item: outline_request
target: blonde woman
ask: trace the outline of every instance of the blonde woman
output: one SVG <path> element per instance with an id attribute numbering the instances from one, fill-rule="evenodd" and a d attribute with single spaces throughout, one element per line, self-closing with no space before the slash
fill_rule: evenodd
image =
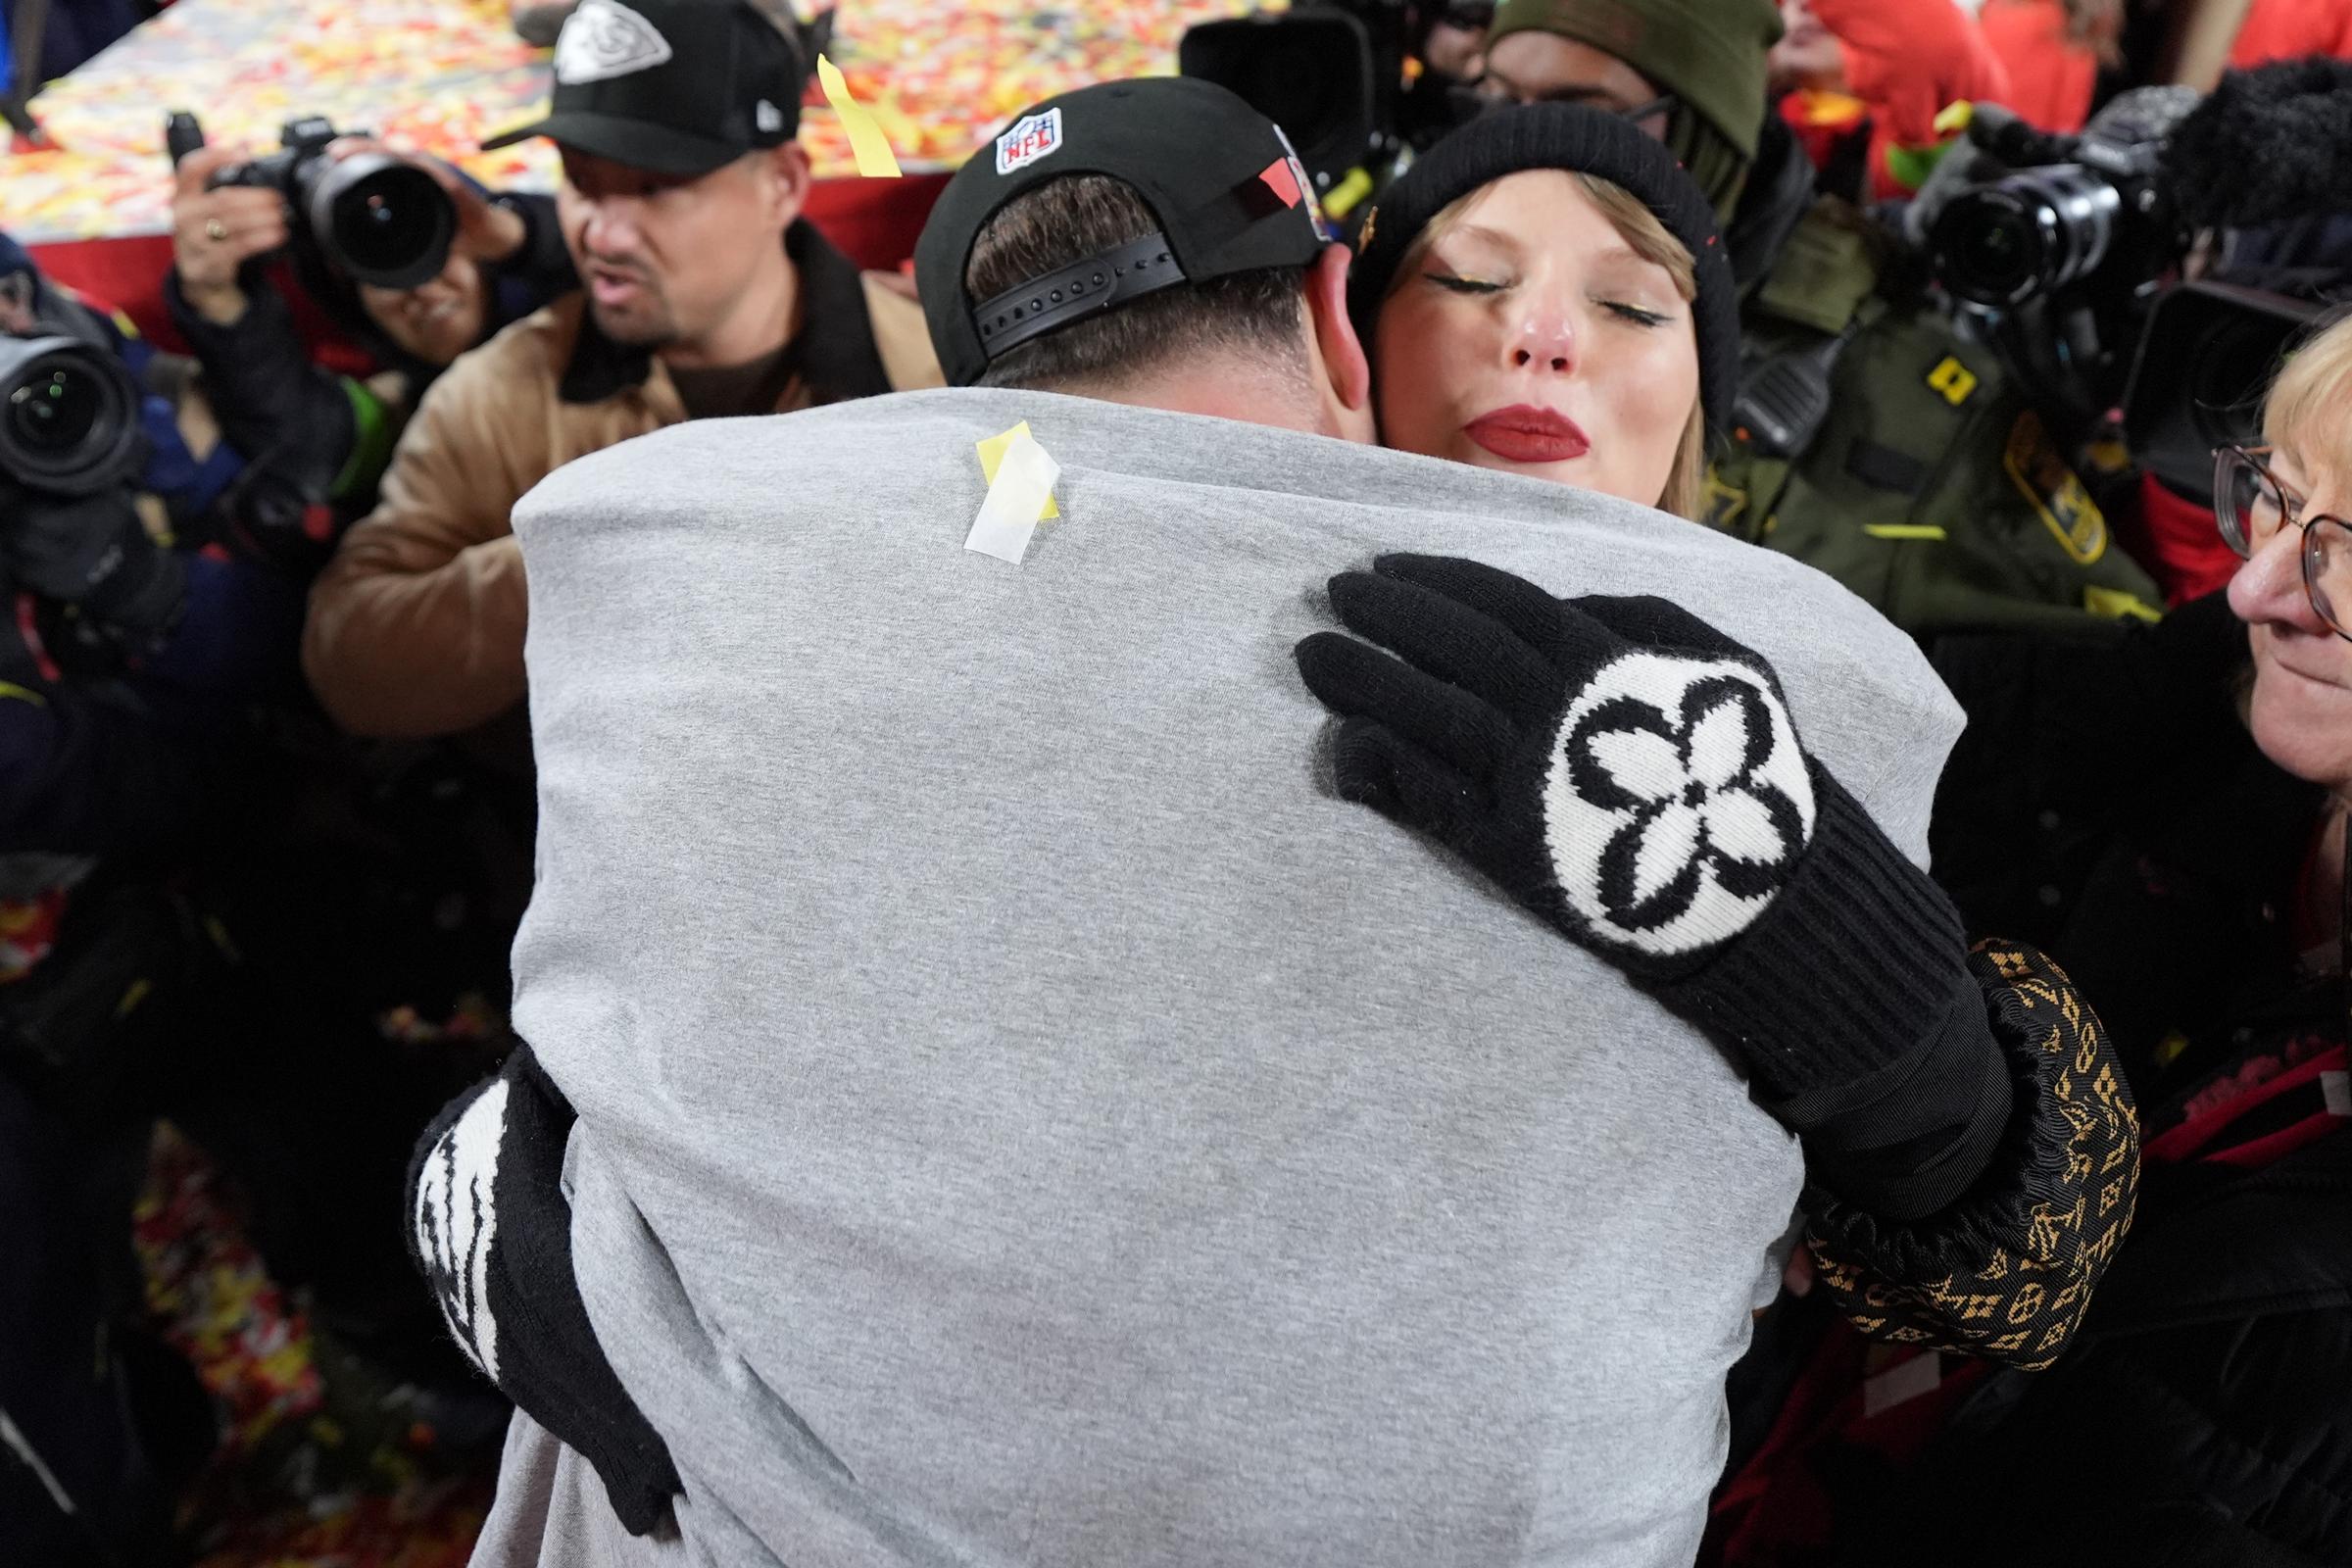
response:
<path id="1" fill-rule="evenodd" d="M 1793 734 L 1772 669 L 1749 649 L 1663 598 L 1555 598 L 1538 585 L 1468 560 L 1386 555 L 1330 580 L 1331 606 L 1351 633 L 1318 632 L 1297 648 L 1304 683 L 1342 718 L 1331 745 L 1336 791 L 1444 844 L 1521 904 L 1711 1035 L 1806 1152 L 1808 1237 L 1833 1298 L 1867 1332 L 2037 1367 L 2058 1355 L 2129 1217 L 2136 1161 L 2132 1117 L 2094 1020 L 2038 954 L 2000 944 L 1971 954 L 1957 910 Z M 1706 430 L 1729 413 L 1738 355 L 1735 297 L 1704 199 L 1662 146 L 1620 116 L 1553 103 L 1498 111 L 1442 142 L 1383 199 L 1350 278 L 1350 310 L 1370 347 L 1377 416 L 1387 445 L 1603 493 L 1689 516 L 1697 509 Z"/>
<path id="2" fill-rule="evenodd" d="M 1937 803 L 1937 860 L 1967 853 L 1985 875 L 1961 898 L 1972 911 L 2051 897 L 2047 946 L 2109 1024 L 2142 1109 L 2148 1171 L 2140 1214 L 2068 1356 L 1998 1421 L 1965 1424 L 1916 1496 L 1886 1510 L 1906 1523 L 1899 1537 L 1854 1543 L 1857 1560 L 1941 1565 L 2160 1561 L 2186 1566 L 2352 1562 L 2352 1118 L 2346 1118 L 2346 820 L 2352 816 L 2352 318 L 2314 336 L 2287 360 L 2268 397 L 2259 442 L 2218 452 L 2215 506 L 2224 538 L 2244 561 L 2226 591 L 2183 607 L 2109 655 L 1981 643 L 1938 656 L 1971 719 Z M 2018 1488 L 2021 1478 L 2064 1472 L 2064 1485 Z"/>
<path id="3" fill-rule="evenodd" d="M 1663 147 L 1627 119 L 1575 105 L 1542 104 L 1496 110 L 1450 135 L 1405 172 L 1370 216 L 1350 281 L 1350 313 L 1372 358 L 1376 408 L 1384 445 L 1580 486 L 1692 517 L 1703 495 L 1706 432 L 1729 419 L 1740 355 L 1737 295 L 1706 200 Z"/>

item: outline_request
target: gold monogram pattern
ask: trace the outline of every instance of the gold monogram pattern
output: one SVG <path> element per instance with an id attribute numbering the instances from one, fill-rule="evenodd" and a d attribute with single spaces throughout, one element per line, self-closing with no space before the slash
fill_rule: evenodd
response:
<path id="1" fill-rule="evenodd" d="M 1827 1203 L 1807 1227 L 1820 1284 L 1848 1319 L 1873 1339 L 1926 1346 L 2039 1370 L 2054 1361 L 2082 1318 L 2092 1292 L 2126 1234 L 2134 1210 L 2139 1165 L 2136 1118 L 2111 1048 L 2095 1015 L 2057 965 L 2032 949 L 2010 944 L 1981 943 L 1969 961 L 1992 1004 L 1996 1035 L 2019 1068 L 2030 1067 L 2041 1091 L 2022 1146 L 2013 1128 L 2001 1157 L 2029 1162 L 2032 1174 L 1996 1170 L 1989 1185 L 1945 1213 L 1904 1228 L 1852 1222 L 1858 1217 Z M 1982 1254 L 1955 1268 L 1951 1235 L 1983 1237 Z"/>

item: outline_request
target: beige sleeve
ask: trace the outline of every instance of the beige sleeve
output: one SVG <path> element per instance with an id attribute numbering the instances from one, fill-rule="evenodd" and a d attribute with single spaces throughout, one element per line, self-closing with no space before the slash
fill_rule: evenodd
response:
<path id="1" fill-rule="evenodd" d="M 525 584 L 521 557 L 509 520 L 525 469 L 511 444 L 519 423 L 515 403 L 530 393 L 501 379 L 516 368 L 493 349 L 464 358 L 432 385 L 402 438 L 373 513 L 351 529 L 312 590 L 303 648 L 304 668 L 322 705 L 343 727 L 363 735 L 415 737 L 462 732 L 496 716 L 524 697 Z"/>

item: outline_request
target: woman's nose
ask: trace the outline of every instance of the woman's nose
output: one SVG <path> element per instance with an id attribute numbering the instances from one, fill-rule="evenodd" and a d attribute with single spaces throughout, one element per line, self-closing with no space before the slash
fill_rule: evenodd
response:
<path id="1" fill-rule="evenodd" d="M 2231 577 L 2228 592 L 2231 611 L 2245 622 L 2284 625 L 2315 634 L 2325 634 L 2330 629 L 2314 609 L 2303 576 L 2301 555 L 2306 543 L 2301 527 L 2283 525 L 2258 548 Z"/>
<path id="2" fill-rule="evenodd" d="M 1511 347 L 1512 367 L 1564 374 L 1573 369 L 1577 359 L 1575 333 L 1568 312 L 1542 302 L 1519 322 L 1517 336 Z"/>

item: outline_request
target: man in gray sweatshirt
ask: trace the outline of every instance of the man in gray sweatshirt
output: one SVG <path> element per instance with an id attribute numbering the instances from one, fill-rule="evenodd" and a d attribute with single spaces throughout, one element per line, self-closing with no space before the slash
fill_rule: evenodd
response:
<path id="1" fill-rule="evenodd" d="M 413 1212 L 419 1253 L 462 1343 L 520 1404 L 477 1564 L 1000 1565 L 1689 1563 L 1727 1444 L 1724 1388 L 1803 1196 L 1826 1278 L 1891 1336 L 2043 1360 L 2065 1337 L 2130 1205 L 2130 1117 L 2090 1085 L 2104 1048 L 2028 955 L 1909 956 L 1907 973 L 1943 975 L 1931 1053 L 1892 1039 L 1879 1064 L 1978 1129 L 1992 1061 L 1991 1135 L 1932 1200 L 1855 1159 L 1855 1096 L 1787 1086 L 1784 1039 L 1722 996 L 1665 996 L 1659 975 L 1497 897 L 1495 881 L 1332 793 L 1294 646 L 1331 624 L 1325 578 L 1388 551 L 1474 557 L 1552 595 L 1666 596 L 1722 634 L 1759 760 L 1746 786 L 1796 813 L 1755 929 L 1824 900 L 1814 867 L 1836 861 L 1860 909 L 1937 928 L 1916 862 L 1957 710 L 1910 643 L 1826 576 L 1644 508 L 1369 446 L 1365 363 L 1345 313 L 1345 252 L 1323 248 L 1279 132 L 1214 87 L 1161 80 L 1086 89 L 1021 118 L 954 183 L 917 261 L 950 378 L 1019 380 L 661 432 L 559 469 L 515 513 L 530 580 L 531 708 L 542 788 L 538 889 L 515 951 L 517 1061 L 452 1111 L 421 1151 Z M 1018 252 L 1018 228 L 1084 234 L 1084 215 L 1051 209 L 1055 172 L 1120 181 L 1160 225 L 997 290 L 970 290 L 979 249 Z M 1849 934 L 1801 978 L 1830 1038 L 1876 984 Z M 1756 969 L 1742 938 L 1673 983 Z M 991 484 L 976 447 L 1023 425 Z M 1639 638 L 1615 599 L 1575 601 Z M 1131 368 L 1088 369 L 1108 342 Z"/>

